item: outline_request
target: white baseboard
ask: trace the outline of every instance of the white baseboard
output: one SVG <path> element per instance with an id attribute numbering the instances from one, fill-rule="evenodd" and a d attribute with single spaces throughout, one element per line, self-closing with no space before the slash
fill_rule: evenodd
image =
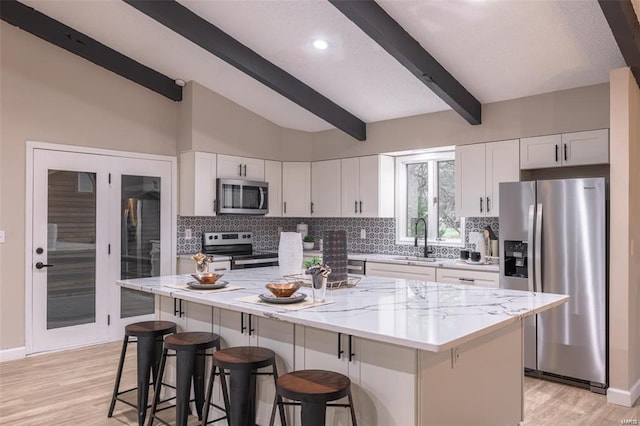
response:
<path id="1" fill-rule="evenodd" d="M 636 401 L 640 398 L 640 380 L 639 378 L 629 391 L 608 387 L 607 392 L 607 402 L 627 407 L 632 407 Z"/>
<path id="2" fill-rule="evenodd" d="M 13 348 L 2 350 L 0 350 L 0 363 L 13 360 L 21 359 L 26 356 L 26 347 L 16 347 L 18 348 Z"/>

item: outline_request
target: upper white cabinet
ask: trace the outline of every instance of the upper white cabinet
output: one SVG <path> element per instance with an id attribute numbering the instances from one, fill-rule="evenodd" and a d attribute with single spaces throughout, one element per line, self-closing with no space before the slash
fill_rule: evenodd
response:
<path id="1" fill-rule="evenodd" d="M 594 164 L 605 164 L 609 162 L 608 128 L 597 130 L 526 138 L 520 139 L 520 169 L 531 169 Z"/>
<path id="2" fill-rule="evenodd" d="M 341 214 L 340 202 L 341 204 L 341 160 L 330 160 L 326 161 L 311 162 L 311 215 L 315 217 L 339 217 Z"/>
<path id="3" fill-rule="evenodd" d="M 216 187 L 216 154 L 200 152 L 190 151 L 189 152 L 181 153 L 179 159 L 179 208 L 181 216 L 215 216 Z"/>
<path id="4" fill-rule="evenodd" d="M 265 181 L 265 161 L 260 159 L 232 156 L 219 154 L 217 160 L 217 177 L 224 178 L 233 178 L 260 181 Z"/>
<path id="5" fill-rule="evenodd" d="M 278 161 L 265 160 L 264 165 L 265 176 L 264 179 L 269 184 L 268 195 L 268 201 L 269 211 L 266 216 L 271 217 L 278 217 L 282 216 L 282 163 Z"/>
<path id="6" fill-rule="evenodd" d="M 308 162 L 282 162 L 282 198 L 283 206 L 282 215 L 292 217 L 310 217 L 311 193 L 311 164 Z"/>
<path id="7" fill-rule="evenodd" d="M 499 183 L 519 181 L 520 177 L 519 162 L 519 145 L 517 140 L 512 140 L 460 146 L 456 147 L 455 157 L 456 175 L 456 216 L 461 217 L 479 217 L 486 216 L 495 217 L 499 216 Z"/>
<path id="8" fill-rule="evenodd" d="M 344 159 L 341 160 L 341 198 L 341 209 L 343 217 L 393 217 L 394 211 L 394 161 L 392 157 L 381 155 Z"/>

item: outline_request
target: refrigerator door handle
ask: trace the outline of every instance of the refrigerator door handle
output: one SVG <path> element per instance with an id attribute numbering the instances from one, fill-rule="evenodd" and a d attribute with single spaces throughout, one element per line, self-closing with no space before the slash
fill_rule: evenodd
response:
<path id="1" fill-rule="evenodd" d="M 535 280 L 537 291 L 543 291 L 542 284 L 541 257 L 541 249 L 542 227 L 543 212 L 542 209 L 543 208 L 542 204 L 537 204 L 536 213 L 535 236 L 534 251 L 535 249 L 535 263 L 534 267 L 535 271 Z"/>
<path id="2" fill-rule="evenodd" d="M 533 204 L 529 205 L 528 226 L 528 254 L 527 252 L 528 260 L 528 288 L 530 292 L 535 292 L 534 277 L 534 271 L 535 267 L 534 262 L 534 229 L 535 207 Z"/>

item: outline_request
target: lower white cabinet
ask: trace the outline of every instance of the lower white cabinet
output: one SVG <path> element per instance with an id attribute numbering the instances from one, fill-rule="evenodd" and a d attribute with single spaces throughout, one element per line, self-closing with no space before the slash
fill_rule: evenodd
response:
<path id="1" fill-rule="evenodd" d="M 499 273 L 495 272 L 454 269 L 437 268 L 437 282 L 455 284 L 466 284 L 494 288 L 499 288 Z"/>
<path id="2" fill-rule="evenodd" d="M 366 266 L 366 275 L 394 278 L 414 279 L 428 281 L 436 281 L 436 268 L 416 265 L 409 265 L 385 263 L 379 262 L 381 263 L 367 261 Z"/>
<path id="3" fill-rule="evenodd" d="M 213 331 L 221 336 L 222 347 L 241 346 L 259 346 L 271 349 L 276 353 L 276 366 L 280 375 L 293 370 L 294 364 L 294 325 L 276 320 L 219 308 L 214 308 L 213 321 Z M 256 409 L 257 415 L 256 424 L 269 424 L 271 410 L 275 395 L 275 386 L 273 377 L 268 375 L 259 375 L 257 381 L 257 402 Z M 213 398 L 222 404 L 222 397 L 216 393 Z M 292 407 L 286 407 L 290 419 L 293 414 Z M 280 417 L 276 415 L 275 425 L 280 425 Z M 261 372 L 270 372 L 272 368 L 266 367 Z"/>
<path id="4" fill-rule="evenodd" d="M 165 296 L 159 296 L 158 311 L 159 319 L 174 322 L 178 325 L 178 332 L 191 331 L 202 331 L 211 332 L 213 328 L 212 324 L 213 316 L 213 308 L 202 304 L 190 302 L 177 298 L 173 298 Z"/>
<path id="5" fill-rule="evenodd" d="M 323 369 L 347 375 L 352 382 L 352 393 L 358 423 L 363 425 L 396 426 L 412 425 L 416 424 L 415 406 L 417 397 L 416 393 L 417 373 L 417 350 L 382 342 L 378 342 L 339 333 L 307 327 L 297 326 L 296 331 L 296 369 Z M 351 425 L 351 420 L 348 408 L 336 407 L 327 407 L 327 425 Z"/>

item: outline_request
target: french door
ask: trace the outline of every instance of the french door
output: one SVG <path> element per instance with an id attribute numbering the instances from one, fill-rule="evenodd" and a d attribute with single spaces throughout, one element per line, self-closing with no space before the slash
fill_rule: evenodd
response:
<path id="1" fill-rule="evenodd" d="M 154 297 L 119 288 L 114 282 L 120 278 L 137 278 L 171 273 L 172 251 L 172 162 L 40 149 L 33 150 L 31 310 L 31 353 L 54 350 L 103 342 L 120 338 L 126 323 L 154 318 Z"/>

